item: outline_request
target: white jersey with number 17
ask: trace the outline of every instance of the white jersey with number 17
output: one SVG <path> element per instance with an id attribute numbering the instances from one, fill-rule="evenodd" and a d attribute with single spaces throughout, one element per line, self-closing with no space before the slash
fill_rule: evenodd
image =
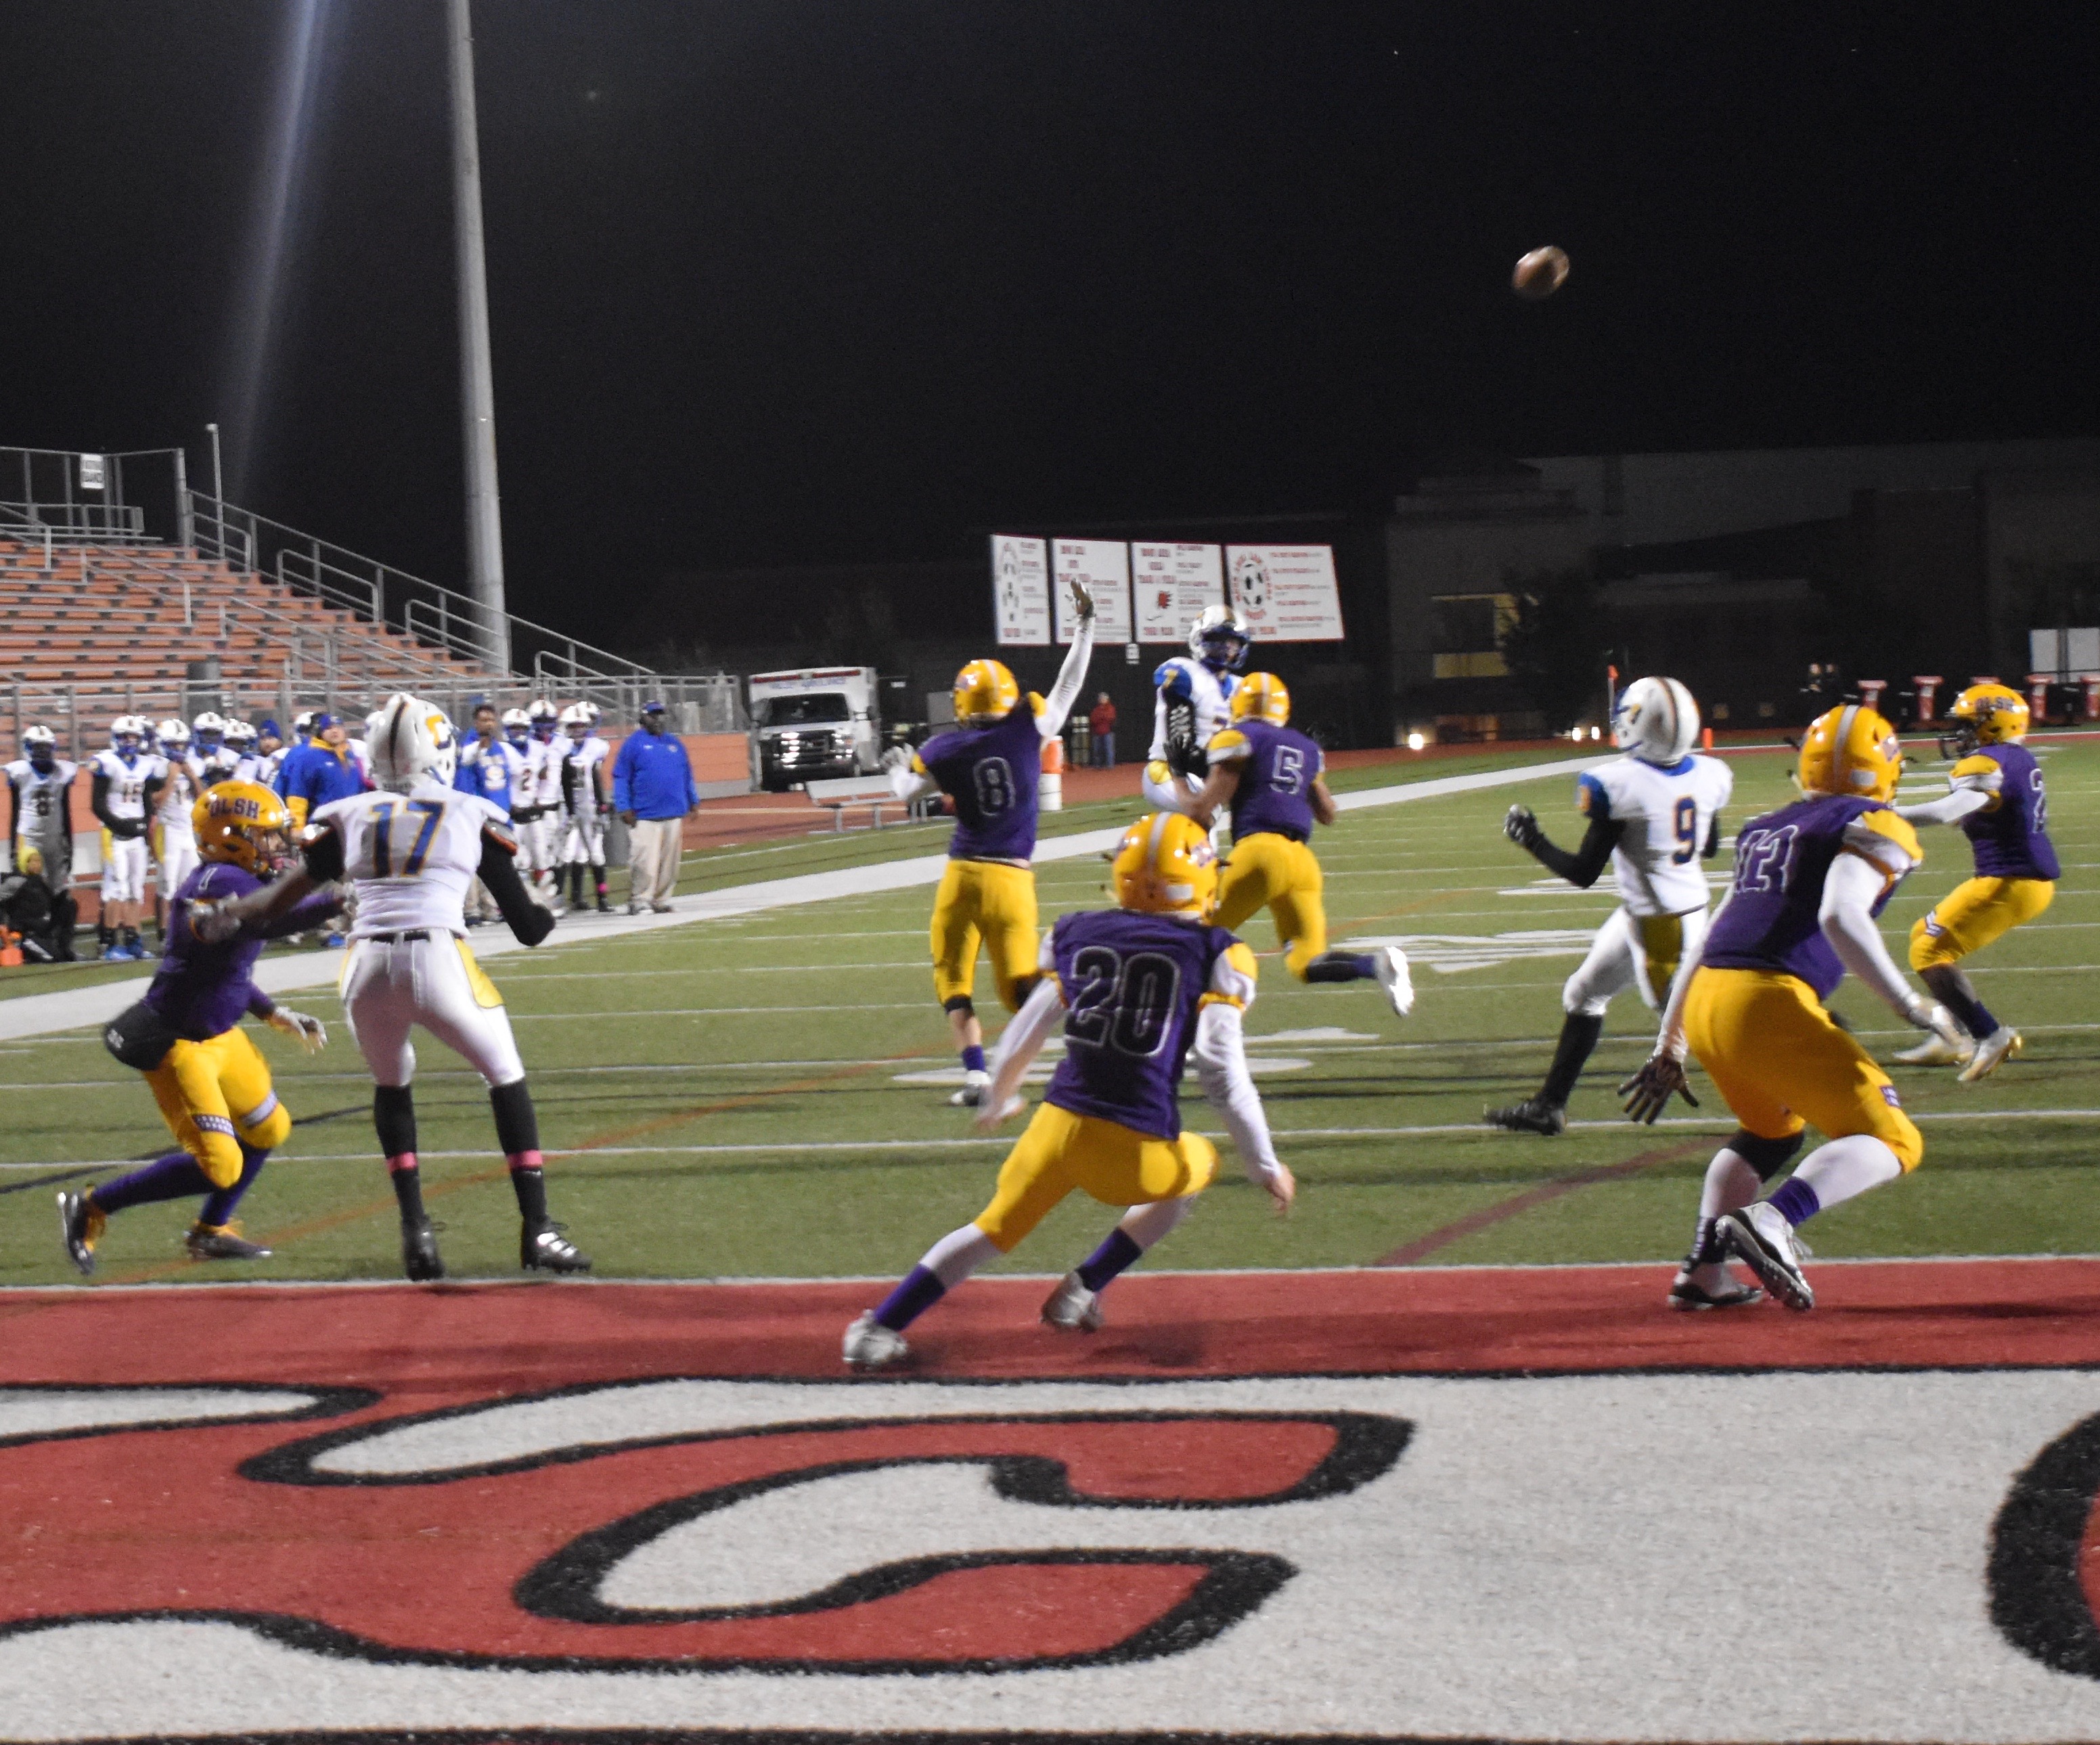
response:
<path id="1" fill-rule="evenodd" d="M 464 934 L 463 901 L 479 866 L 485 834 L 514 846 L 508 819 L 492 803 L 425 776 L 407 795 L 375 791 L 355 795 L 319 808 L 309 826 L 332 828 L 342 838 L 345 877 L 354 884 L 358 899 L 353 939 L 422 928 Z"/>

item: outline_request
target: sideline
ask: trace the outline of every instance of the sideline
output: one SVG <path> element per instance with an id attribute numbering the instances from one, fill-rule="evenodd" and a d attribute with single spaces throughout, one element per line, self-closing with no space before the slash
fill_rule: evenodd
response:
<path id="1" fill-rule="evenodd" d="M 580 944 L 841 898 L 880 895 L 938 883 L 947 862 L 943 852 L 735 886 L 677 899 L 678 908 L 670 914 L 589 919 L 552 937 L 560 944 Z M 0 1001 L 0 1041 L 106 1023 L 137 1001 L 151 983 L 148 976 Z M 1338 808 L 1345 811 L 1431 799 L 1586 770 L 1618 754 L 1612 752 L 1363 790 L 1336 795 Z M 273 996 L 338 983 L 346 953 L 340 950 L 262 961 L 256 968 L 255 983 Z M 1034 859 L 1037 865 L 1096 855 L 1114 846 L 1125 826 L 1118 825 L 1040 841 Z M 477 937 L 473 943 L 476 958 L 486 959 L 527 949 L 506 934 L 501 938 Z"/>

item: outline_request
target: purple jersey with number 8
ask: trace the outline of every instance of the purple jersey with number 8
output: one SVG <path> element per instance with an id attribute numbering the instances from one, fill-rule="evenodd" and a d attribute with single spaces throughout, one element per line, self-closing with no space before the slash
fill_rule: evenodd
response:
<path id="1" fill-rule="evenodd" d="M 1202 999 L 1211 988 L 1218 960 L 1238 942 L 1224 929 L 1165 916 L 1113 909 L 1065 914 L 1053 925 L 1049 950 L 1068 1009 L 1064 1030 L 1066 1052 L 1046 1091 L 1046 1102 L 1074 1114 L 1099 1117 L 1158 1138 L 1176 1139 L 1181 1131 L 1177 1091 Z"/>
<path id="2" fill-rule="evenodd" d="M 957 819 L 949 851 L 951 859 L 1028 862 L 1035 846 L 1039 814 L 1039 787 L 1043 741 L 1032 700 L 1026 697 L 1005 717 L 986 727 L 959 728 L 935 736 L 920 749 L 917 762 L 952 799 Z"/>
<path id="3" fill-rule="evenodd" d="M 1826 875 L 1844 846 L 1847 828 L 1864 815 L 1890 810 L 1882 801 L 1842 795 L 1811 795 L 1746 824 L 1737 837 L 1732 890 L 1710 928 L 1700 961 L 1704 966 L 1776 971 L 1797 977 L 1825 1000 L 1843 979 L 1843 965 L 1820 929 L 1820 915 Z M 1877 917 L 1899 881 L 1891 880 L 1873 908 Z"/>

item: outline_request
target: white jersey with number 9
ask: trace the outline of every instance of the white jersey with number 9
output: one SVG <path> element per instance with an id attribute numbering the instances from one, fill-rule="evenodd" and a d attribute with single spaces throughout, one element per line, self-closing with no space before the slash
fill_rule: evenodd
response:
<path id="1" fill-rule="evenodd" d="M 1708 901 L 1702 857 L 1715 814 L 1726 806 L 1732 792 L 1732 773 L 1724 762 L 1710 756 L 1692 754 L 1665 768 L 1628 756 L 1613 759 L 1577 777 L 1577 809 L 1591 819 L 1608 819 L 1624 826 L 1612 860 L 1621 896 L 1630 912 L 1639 917 L 1703 911 Z"/>
<path id="2" fill-rule="evenodd" d="M 486 800 L 426 777 L 407 794 L 367 792 L 322 806 L 314 815 L 311 825 L 333 827 L 342 840 L 345 876 L 355 887 L 358 913 L 351 934 L 354 939 L 411 930 L 433 929 L 464 935 L 463 901 L 479 866 L 485 833 L 512 843 L 511 827 L 499 807 Z"/>

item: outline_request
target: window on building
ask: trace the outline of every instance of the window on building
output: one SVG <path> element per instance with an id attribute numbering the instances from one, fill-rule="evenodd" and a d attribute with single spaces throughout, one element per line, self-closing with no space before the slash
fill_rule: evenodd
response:
<path id="1" fill-rule="evenodd" d="M 1515 615 L 1514 597 L 1506 594 L 1478 594 L 1433 597 L 1431 602 L 1431 625 L 1432 641 L 1432 677 L 1438 678 L 1500 677 L 1509 671 L 1500 644 Z"/>

